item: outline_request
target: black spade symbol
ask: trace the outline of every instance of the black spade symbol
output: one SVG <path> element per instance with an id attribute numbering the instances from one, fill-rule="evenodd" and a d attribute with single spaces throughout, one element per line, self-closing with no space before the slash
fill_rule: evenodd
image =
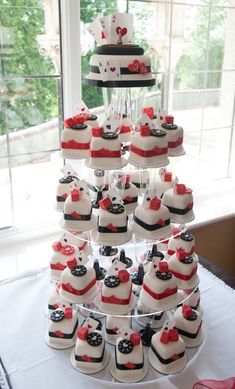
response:
<path id="1" fill-rule="evenodd" d="M 106 126 L 107 129 L 111 129 L 111 125 L 109 124 L 107 125 Z"/>

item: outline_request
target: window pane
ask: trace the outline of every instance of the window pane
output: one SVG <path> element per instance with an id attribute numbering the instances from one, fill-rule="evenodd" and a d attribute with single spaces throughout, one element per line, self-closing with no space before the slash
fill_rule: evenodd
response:
<path id="1" fill-rule="evenodd" d="M 12 210 L 11 197 L 10 174 L 10 172 L 8 168 L 8 159 L 6 158 L 0 158 L 0 186 L 1 190 L 0 201 L 0 231 L 4 230 L 14 225 L 13 218 Z"/>

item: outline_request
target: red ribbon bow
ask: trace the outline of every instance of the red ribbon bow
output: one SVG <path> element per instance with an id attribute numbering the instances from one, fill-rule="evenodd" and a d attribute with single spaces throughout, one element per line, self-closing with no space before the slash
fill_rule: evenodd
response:
<path id="1" fill-rule="evenodd" d="M 67 319 L 71 319 L 73 315 L 73 311 L 72 308 L 68 307 L 66 308 L 65 309 L 65 318 Z"/>
<path id="2" fill-rule="evenodd" d="M 77 333 L 77 337 L 82 340 L 86 340 L 89 332 L 88 327 L 82 326 L 84 327 L 81 327 L 79 328 Z"/>
<path id="3" fill-rule="evenodd" d="M 168 124 L 173 125 L 174 123 L 174 116 L 170 115 L 165 115 L 165 119 L 164 120 L 166 124 Z"/>
<path id="4" fill-rule="evenodd" d="M 159 270 L 161 273 L 165 273 L 168 272 L 169 268 L 169 266 L 167 262 L 165 261 L 159 261 L 158 266 Z"/>
<path id="5" fill-rule="evenodd" d="M 164 172 L 163 177 L 165 182 L 171 182 L 172 178 L 172 173 L 170 172 Z"/>
<path id="6" fill-rule="evenodd" d="M 83 113 L 85 114 L 82 114 L 76 115 L 70 118 L 65 119 L 64 121 L 64 125 L 66 128 L 70 128 L 74 125 L 79 124 L 84 124 L 84 122 L 88 120 L 89 116 L 90 115 Z"/>
<path id="7" fill-rule="evenodd" d="M 154 198 L 150 200 L 150 209 L 154 210 L 158 210 L 160 208 L 161 204 L 161 200 L 156 197 L 154 197 Z"/>
<path id="8" fill-rule="evenodd" d="M 185 259 L 187 255 L 186 254 L 185 250 L 182 248 L 178 248 L 177 250 L 176 248 L 176 253 L 177 259 L 179 259 L 181 261 Z"/>
<path id="9" fill-rule="evenodd" d="M 176 193 L 178 194 L 182 194 L 182 195 L 186 194 L 190 194 L 192 193 L 192 189 L 188 188 L 183 184 L 176 184 Z"/>
<path id="10" fill-rule="evenodd" d="M 179 337 L 179 335 L 177 329 L 171 329 L 168 331 L 164 331 L 161 333 L 160 340 L 161 343 L 167 344 L 172 341 L 178 341 Z"/>
<path id="11" fill-rule="evenodd" d="M 130 72 L 139 73 L 143 75 L 147 75 L 145 74 L 149 73 L 148 67 L 145 66 L 145 64 L 140 62 L 141 61 L 135 60 L 134 59 L 133 63 L 132 63 L 128 65 L 128 69 Z"/>
<path id="12" fill-rule="evenodd" d="M 136 346 L 140 344 L 141 338 L 139 334 L 140 333 L 132 333 L 130 336 L 130 341 L 132 342 L 133 346 Z"/>
<path id="13" fill-rule="evenodd" d="M 107 228 L 111 231 L 113 232 L 117 232 L 117 227 L 115 226 L 111 223 L 110 223 L 105 227 Z"/>
<path id="14" fill-rule="evenodd" d="M 102 209 L 107 210 L 112 204 L 112 202 L 110 198 L 108 197 L 106 197 L 104 198 L 99 201 L 99 205 Z"/>
<path id="15" fill-rule="evenodd" d="M 123 269 L 124 270 L 120 270 L 118 273 L 118 278 L 120 279 L 121 283 L 125 283 L 129 281 L 130 277 L 130 276 L 127 270 Z"/>
<path id="16" fill-rule="evenodd" d="M 74 202 L 79 201 L 80 199 L 80 192 L 79 190 L 75 188 L 75 190 L 74 188 L 71 192 L 71 201 Z"/>
<path id="17" fill-rule="evenodd" d="M 143 136 L 150 136 L 150 129 L 149 125 L 141 125 L 140 128 L 140 135 Z"/>

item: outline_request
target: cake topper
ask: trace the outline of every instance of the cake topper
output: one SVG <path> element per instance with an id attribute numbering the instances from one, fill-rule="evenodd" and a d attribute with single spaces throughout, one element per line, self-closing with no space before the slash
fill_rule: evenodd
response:
<path id="1" fill-rule="evenodd" d="M 88 188 L 87 184 L 85 180 L 77 180 L 70 183 L 69 186 L 71 190 L 71 194 L 72 200 L 73 201 L 73 197 L 79 199 L 74 201 L 80 201 L 78 200 L 84 196 L 90 197 L 89 189 Z"/>

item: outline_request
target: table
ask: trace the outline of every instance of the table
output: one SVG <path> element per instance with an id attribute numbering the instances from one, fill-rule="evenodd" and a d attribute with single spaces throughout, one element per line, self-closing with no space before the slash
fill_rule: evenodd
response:
<path id="1" fill-rule="evenodd" d="M 69 389 L 82 388 L 93 389 L 109 388 L 121 385 L 122 388 L 133 388 L 133 385 L 113 383 L 101 383 L 76 371 L 61 358 L 61 351 L 51 349 L 44 343 L 45 321 L 44 312 L 49 292 L 49 282 L 46 269 L 41 269 L 11 279 L 4 283 L 0 284 L 0 355 L 10 379 L 11 384 L 14 389 Z M 225 284 L 211 273 L 200 265 L 199 270 L 202 307 L 204 308 L 204 318 L 206 337 L 195 358 L 191 360 L 183 372 L 173 376 L 165 376 L 155 381 L 133 384 L 138 387 L 156 389 L 191 389 L 194 383 L 203 378 L 222 379 L 235 375 L 235 291 Z M 0 366 L 0 375 L 2 379 L 0 383 L 4 381 L 7 388 L 3 370 Z"/>

